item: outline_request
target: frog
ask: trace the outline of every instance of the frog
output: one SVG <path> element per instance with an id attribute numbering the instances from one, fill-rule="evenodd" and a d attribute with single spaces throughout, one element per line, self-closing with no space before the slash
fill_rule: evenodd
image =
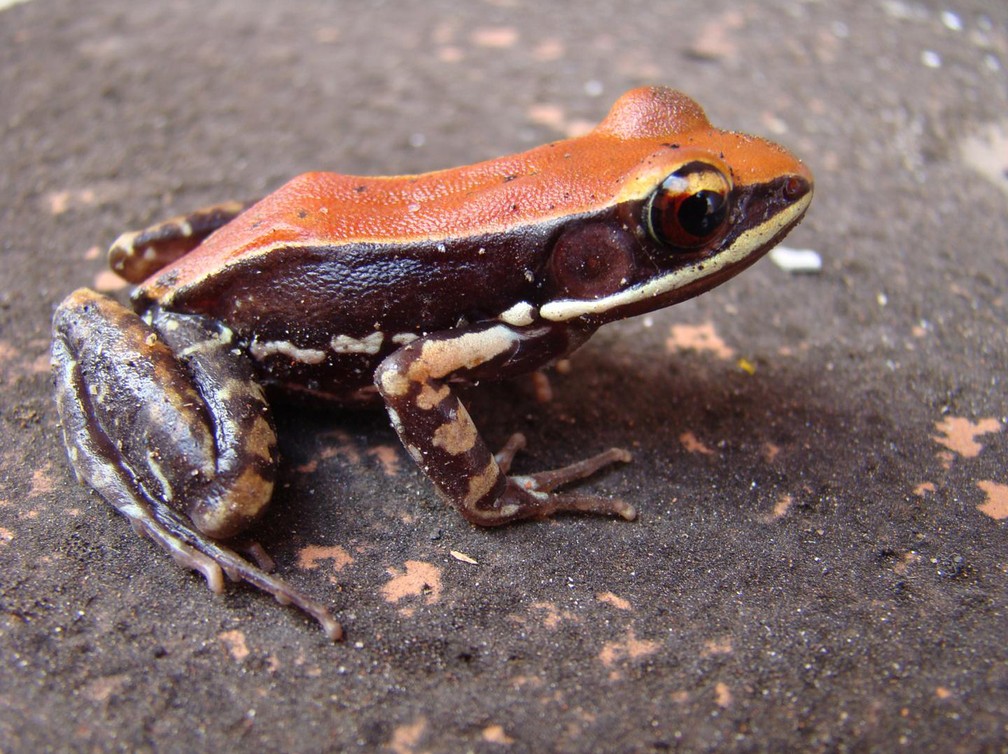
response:
<path id="1" fill-rule="evenodd" d="M 278 577 L 264 549 L 244 538 L 272 499 L 280 462 L 270 396 L 384 406 L 404 448 L 438 493 L 476 526 L 492 526 L 568 512 L 636 519 L 635 505 L 567 488 L 606 467 L 632 460 L 628 451 L 613 447 L 559 469 L 514 475 L 511 463 L 526 441 L 518 432 L 495 453 L 481 435 L 460 396 L 461 385 L 528 375 L 567 357 L 603 325 L 670 306 L 711 289 L 753 264 L 802 220 L 813 196 L 811 170 L 785 149 L 765 139 L 713 127 L 699 104 L 676 89 L 639 87 L 622 95 L 595 129 L 517 154 L 428 173 L 369 177 L 317 171 L 300 175 L 259 201 L 220 204 L 119 236 L 109 250 L 109 266 L 134 287 L 128 305 L 84 287 L 58 304 L 53 319 L 51 358 L 57 410 L 71 465 L 79 478 L 180 564 L 201 574 L 212 592 L 224 591 L 224 577 L 244 582 L 315 618 L 331 639 L 342 639 L 343 627 L 329 608 Z"/>

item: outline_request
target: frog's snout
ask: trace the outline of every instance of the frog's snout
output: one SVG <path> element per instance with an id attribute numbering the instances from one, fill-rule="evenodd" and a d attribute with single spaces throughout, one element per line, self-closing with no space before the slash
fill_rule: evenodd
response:
<path id="1" fill-rule="evenodd" d="M 813 192 L 813 182 L 811 174 L 807 172 L 803 175 L 792 175 L 785 181 L 782 189 L 785 200 L 792 203 L 796 202 Z"/>

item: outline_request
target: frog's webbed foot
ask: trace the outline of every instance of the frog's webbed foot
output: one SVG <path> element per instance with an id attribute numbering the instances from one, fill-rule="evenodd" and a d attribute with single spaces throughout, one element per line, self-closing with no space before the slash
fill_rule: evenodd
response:
<path id="1" fill-rule="evenodd" d="M 192 250 L 212 233 L 235 218 L 254 202 L 226 202 L 166 220 L 141 230 L 122 233 L 111 246 L 108 253 L 110 267 L 118 274 L 129 282 L 138 283 Z"/>
<path id="2" fill-rule="evenodd" d="M 563 467 L 531 474 L 508 477 L 508 487 L 503 494 L 498 508 L 508 505 L 509 498 L 531 496 L 535 502 L 525 501 L 524 505 L 530 509 L 530 516 L 545 517 L 561 511 L 572 511 L 606 515 L 617 515 L 629 521 L 635 520 L 637 516 L 636 508 L 625 501 L 575 493 L 552 493 L 557 489 L 568 484 L 588 478 L 608 466 L 619 463 L 629 463 L 633 458 L 628 451 L 620 448 L 611 448 L 598 454 Z M 515 433 L 495 456 L 502 473 L 508 473 L 516 453 L 526 447 L 526 438 L 520 433 Z"/>
<path id="3" fill-rule="evenodd" d="M 216 593 L 223 593 L 223 580 L 220 575 L 222 570 L 233 581 L 243 581 L 273 596 L 280 604 L 294 606 L 314 618 L 332 641 L 342 641 L 343 633 L 341 625 L 332 615 L 328 608 L 283 581 L 267 573 L 263 565 L 272 566 L 272 560 L 257 542 L 245 547 L 260 565 L 253 565 L 229 548 L 198 533 L 169 511 L 162 511 L 160 517 L 168 520 L 171 531 L 163 529 L 169 540 L 167 545 L 159 538 L 152 535 L 153 539 L 170 551 L 177 563 L 203 574 L 210 589 Z M 144 522 L 145 532 L 151 534 L 151 529 Z"/>
<path id="4" fill-rule="evenodd" d="M 129 517 L 134 529 L 138 534 L 147 536 L 169 553 L 177 564 L 202 574 L 211 592 L 219 594 L 224 592 L 224 573 L 233 582 L 243 581 L 271 595 L 281 604 L 294 606 L 316 619 L 330 639 L 337 642 L 343 638 L 342 627 L 325 606 L 266 572 L 273 562 L 257 542 L 249 545 L 246 550 L 256 559 L 258 566 L 248 562 L 232 550 L 200 534 L 187 525 L 170 510 L 161 507 L 156 514 L 148 510 L 126 512 L 119 510 Z"/>
<path id="5" fill-rule="evenodd" d="M 246 582 L 313 616 L 333 639 L 341 637 L 341 629 L 328 610 L 220 543 L 238 533 L 262 513 L 272 494 L 276 462 L 275 435 L 261 391 L 253 381 L 248 363 L 227 357 L 232 348 L 230 332 L 193 317 L 154 312 L 151 325 L 113 300 L 83 289 L 66 298 L 55 314 L 52 356 L 57 405 L 70 458 L 78 476 L 131 521 L 135 530 L 149 536 L 180 564 L 201 573 L 212 591 L 223 591 L 224 575 Z M 264 564 L 253 548 L 250 557 Z"/>

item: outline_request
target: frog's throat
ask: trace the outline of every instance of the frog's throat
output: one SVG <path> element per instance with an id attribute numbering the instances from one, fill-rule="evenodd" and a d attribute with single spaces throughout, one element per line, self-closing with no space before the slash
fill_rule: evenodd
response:
<path id="1" fill-rule="evenodd" d="M 767 249 L 801 219 L 811 201 L 812 195 L 811 190 L 802 198 L 774 215 L 764 222 L 743 232 L 726 248 L 714 256 L 674 270 L 664 275 L 611 295 L 589 300 L 566 299 L 548 302 L 539 308 L 540 318 L 552 321 L 566 321 L 583 316 L 603 315 L 650 300 L 655 300 L 654 309 L 666 305 L 662 298 L 675 291 L 690 288 L 703 279 L 715 276 L 743 262 L 754 253 Z"/>

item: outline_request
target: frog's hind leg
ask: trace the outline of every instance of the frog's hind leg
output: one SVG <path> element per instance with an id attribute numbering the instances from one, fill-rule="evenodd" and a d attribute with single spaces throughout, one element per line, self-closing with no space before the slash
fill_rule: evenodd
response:
<path id="1" fill-rule="evenodd" d="M 138 283 L 192 250 L 213 232 L 230 222 L 255 202 L 226 202 L 166 220 L 141 230 L 123 233 L 111 246 L 108 253 L 110 267 L 120 276 L 132 283 Z"/>
<path id="2" fill-rule="evenodd" d="M 315 617 L 331 637 L 339 638 L 342 631 L 327 609 L 233 552 L 220 541 L 236 535 L 261 513 L 271 497 L 276 464 L 275 435 L 263 396 L 245 359 L 226 358 L 233 347 L 230 331 L 198 317 L 154 312 L 149 323 L 113 300 L 84 289 L 71 294 L 59 307 L 54 318 L 52 355 L 57 403 L 69 456 L 77 474 L 130 520 L 136 530 L 151 537 L 181 564 L 200 572 L 214 592 L 223 590 L 222 571 L 234 580 L 244 580 Z"/>

